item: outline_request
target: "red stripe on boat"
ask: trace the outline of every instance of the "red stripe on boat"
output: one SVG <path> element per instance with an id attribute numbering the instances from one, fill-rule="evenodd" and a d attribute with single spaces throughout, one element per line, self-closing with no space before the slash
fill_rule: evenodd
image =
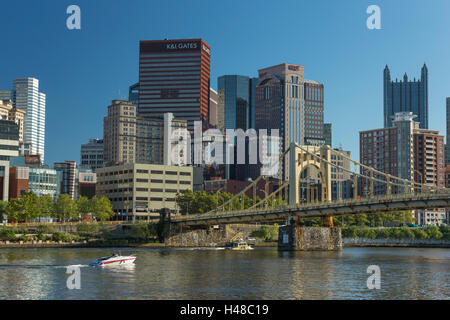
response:
<path id="1" fill-rule="evenodd" d="M 118 262 L 130 260 L 134 260 L 137 258 L 132 258 L 128 259 L 125 259 L 112 261 L 101 263 L 102 264 L 108 264 Z"/>

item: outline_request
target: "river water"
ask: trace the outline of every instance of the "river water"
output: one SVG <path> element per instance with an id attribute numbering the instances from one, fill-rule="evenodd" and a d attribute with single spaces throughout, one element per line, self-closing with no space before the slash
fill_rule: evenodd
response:
<path id="1" fill-rule="evenodd" d="M 136 253 L 137 257 L 135 265 L 127 267 L 94 268 L 86 265 L 93 260 L 110 254 L 114 249 L 80 248 L 46 249 L 0 249 L 0 299 L 230 299 L 450 299 L 450 249 L 380 248 L 346 248 L 341 252 L 279 252 L 274 248 L 257 248 L 252 251 L 239 251 L 204 249 L 120 249 L 122 254 Z M 374 264 L 380 267 L 381 289 L 367 289 L 367 267 Z M 66 274 L 68 265 L 80 265 L 80 289 L 68 289 L 67 280 L 70 274 Z"/>

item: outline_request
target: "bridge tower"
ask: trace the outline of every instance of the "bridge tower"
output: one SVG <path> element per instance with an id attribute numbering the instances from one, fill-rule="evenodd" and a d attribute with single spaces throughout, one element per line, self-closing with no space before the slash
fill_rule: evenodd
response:
<path id="1" fill-rule="evenodd" d="M 304 202 L 311 202 L 312 200 L 321 201 L 332 201 L 331 184 L 331 153 L 330 149 L 323 146 L 302 146 L 300 149 L 295 143 L 291 143 L 289 154 L 289 205 L 298 205 Z M 307 172 L 311 171 L 318 175 L 315 177 L 320 181 L 319 185 L 320 191 L 318 190 L 312 192 L 308 190 L 307 194 L 302 198 L 301 185 L 305 180 L 307 184 L 309 179 L 314 178 Z M 322 226 L 333 227 L 333 222 L 332 217 L 322 217 Z M 299 223 L 299 217 L 297 217 L 297 223 Z"/>

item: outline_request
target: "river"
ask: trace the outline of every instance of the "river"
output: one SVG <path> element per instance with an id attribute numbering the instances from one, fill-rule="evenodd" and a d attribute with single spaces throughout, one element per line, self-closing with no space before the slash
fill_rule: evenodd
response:
<path id="1" fill-rule="evenodd" d="M 0 249 L 0 299 L 203 299 L 450 299 L 450 249 L 380 248 L 346 248 L 341 252 L 279 252 L 274 248 L 257 248 L 252 251 L 238 251 L 203 249 L 120 249 L 123 254 L 135 253 L 137 257 L 135 265 L 131 267 L 94 268 L 86 265 L 94 259 L 110 254 L 114 249 L 80 248 L 62 248 L 58 249 Z M 381 289 L 367 289 L 367 267 L 374 264 L 380 267 Z M 66 282 L 69 276 L 66 272 L 68 265 L 79 265 L 81 289 L 68 289 Z"/>

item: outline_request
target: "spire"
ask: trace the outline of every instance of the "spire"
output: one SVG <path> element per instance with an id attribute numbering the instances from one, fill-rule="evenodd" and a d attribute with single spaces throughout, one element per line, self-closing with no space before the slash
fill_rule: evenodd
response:
<path id="1" fill-rule="evenodd" d="M 406 71 L 403 78 L 404 82 L 408 82 L 408 77 L 406 73 Z"/>
<path id="2" fill-rule="evenodd" d="M 385 81 L 387 80 L 388 81 L 392 80 L 391 79 L 390 75 L 390 71 L 387 64 L 386 65 L 384 69 L 384 73 L 383 71 L 384 75 Z"/>
<path id="3" fill-rule="evenodd" d="M 421 71 L 421 79 L 422 81 L 427 80 L 428 76 L 428 70 L 426 65 L 424 62 L 424 64 Z"/>
<path id="4" fill-rule="evenodd" d="M 423 71 L 427 72 L 428 70 L 425 62 L 422 68 L 422 72 L 425 72 Z"/>

